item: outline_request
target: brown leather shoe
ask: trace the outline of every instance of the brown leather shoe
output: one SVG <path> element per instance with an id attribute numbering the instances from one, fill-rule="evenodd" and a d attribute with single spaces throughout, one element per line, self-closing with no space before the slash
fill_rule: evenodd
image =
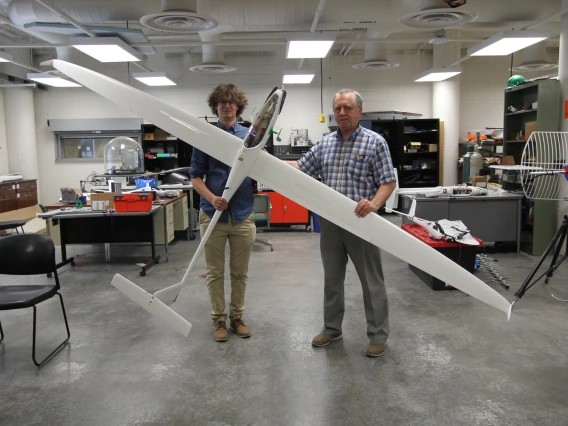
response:
<path id="1" fill-rule="evenodd" d="M 219 321 L 217 322 L 213 322 L 213 336 L 214 340 L 219 342 L 223 342 L 228 340 L 228 333 L 226 327 L 226 322 L 224 321 Z"/>
<path id="2" fill-rule="evenodd" d="M 230 329 L 234 331 L 237 335 L 239 337 L 243 338 L 247 338 L 251 336 L 251 334 L 250 330 L 245 324 L 243 320 L 239 318 L 240 319 L 237 319 L 231 320 L 230 325 Z"/>
<path id="3" fill-rule="evenodd" d="M 374 344 L 370 343 L 367 350 L 366 355 L 370 357 L 379 357 L 383 355 L 385 353 L 387 345 L 386 343 L 380 344 Z"/>
<path id="4" fill-rule="evenodd" d="M 313 346 L 320 347 L 326 346 L 332 341 L 340 340 L 342 339 L 342 335 L 333 336 L 326 334 L 322 332 L 313 338 L 312 343 Z"/>

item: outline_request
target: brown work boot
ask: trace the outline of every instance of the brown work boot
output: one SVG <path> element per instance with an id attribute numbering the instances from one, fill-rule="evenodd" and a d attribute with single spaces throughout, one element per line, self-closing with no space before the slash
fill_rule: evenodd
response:
<path id="1" fill-rule="evenodd" d="M 224 321 L 219 321 L 215 322 L 214 320 L 213 325 L 213 336 L 214 340 L 219 342 L 223 342 L 228 340 L 228 333 L 226 327 L 226 322 Z"/>
<path id="2" fill-rule="evenodd" d="M 382 356 L 385 352 L 387 345 L 386 343 L 378 344 L 369 343 L 367 350 L 366 355 L 370 357 L 378 357 Z"/>
<path id="3" fill-rule="evenodd" d="M 336 335 L 338 336 L 333 336 L 326 334 L 322 332 L 313 338 L 312 343 L 313 346 L 320 347 L 327 346 L 331 341 L 340 340 L 342 339 L 342 334 Z"/>
<path id="4" fill-rule="evenodd" d="M 251 335 L 250 329 L 247 327 L 242 319 L 238 318 L 238 319 L 231 320 L 230 325 L 230 329 L 234 331 L 237 335 L 238 337 L 245 338 L 250 337 Z"/>

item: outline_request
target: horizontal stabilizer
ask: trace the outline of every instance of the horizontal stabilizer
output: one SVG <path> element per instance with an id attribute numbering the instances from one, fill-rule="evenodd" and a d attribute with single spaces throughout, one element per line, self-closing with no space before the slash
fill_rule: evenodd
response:
<path id="1" fill-rule="evenodd" d="M 112 285 L 132 300 L 150 313 L 164 322 L 170 327 L 187 337 L 191 331 L 192 325 L 186 320 L 161 301 L 132 282 L 128 280 L 119 274 L 116 274 L 111 283 Z"/>

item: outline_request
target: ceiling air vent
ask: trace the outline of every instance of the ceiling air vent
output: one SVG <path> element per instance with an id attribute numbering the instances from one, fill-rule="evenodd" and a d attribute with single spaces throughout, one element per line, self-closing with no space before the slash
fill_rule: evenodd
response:
<path id="1" fill-rule="evenodd" d="M 226 73 L 234 71 L 238 68 L 237 67 L 228 65 L 221 63 L 203 63 L 203 64 L 190 67 L 190 70 L 194 72 L 205 73 Z"/>
<path id="2" fill-rule="evenodd" d="M 360 63 L 352 65 L 352 68 L 356 69 L 379 70 L 395 68 L 401 64 L 383 60 L 376 60 L 374 61 L 367 61 Z"/>
<path id="3" fill-rule="evenodd" d="M 399 19 L 399 23 L 411 28 L 428 29 L 436 29 L 452 27 L 463 25 L 475 19 L 477 17 L 470 12 L 466 11 L 443 8 L 444 9 L 430 9 L 419 11 L 406 15 Z"/>
<path id="4" fill-rule="evenodd" d="M 540 61 L 527 61 L 513 67 L 513 71 L 519 72 L 542 71 L 554 69 L 558 68 L 558 65 L 544 60 Z"/>
<path id="5" fill-rule="evenodd" d="M 208 16 L 198 13 L 182 11 L 168 11 L 150 15 L 143 16 L 140 20 L 141 24 L 147 27 L 158 31 L 179 33 L 183 34 L 209 30 L 217 27 L 218 23 L 216 20 Z"/>

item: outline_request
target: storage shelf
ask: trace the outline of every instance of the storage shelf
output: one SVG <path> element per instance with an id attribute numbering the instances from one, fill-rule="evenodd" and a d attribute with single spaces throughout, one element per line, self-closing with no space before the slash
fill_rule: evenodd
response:
<path id="1" fill-rule="evenodd" d="M 523 110 L 510 113 L 507 113 L 504 115 L 508 116 L 524 114 L 528 113 L 535 112 L 537 111 L 536 107 L 535 109 L 527 110 Z"/>
<path id="2" fill-rule="evenodd" d="M 404 134 L 431 134 L 436 133 L 439 131 L 437 130 L 427 130 L 429 131 L 415 132 L 404 132 Z"/>
<path id="3" fill-rule="evenodd" d="M 508 140 L 503 142 L 507 143 L 525 143 L 528 141 L 524 140 Z"/>
<path id="4" fill-rule="evenodd" d="M 438 154 L 438 152 L 436 151 L 434 152 L 419 152 L 413 153 L 405 152 L 402 154 L 407 155 L 423 155 Z"/>

